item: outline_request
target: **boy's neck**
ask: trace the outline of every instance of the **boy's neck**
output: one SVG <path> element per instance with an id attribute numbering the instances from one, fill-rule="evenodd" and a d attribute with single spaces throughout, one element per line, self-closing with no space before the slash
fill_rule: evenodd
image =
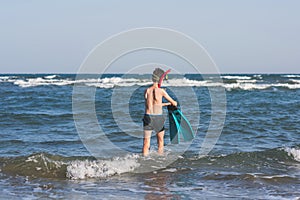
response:
<path id="1" fill-rule="evenodd" d="M 158 88 L 158 84 L 159 83 L 155 82 L 153 83 L 153 87 Z"/>

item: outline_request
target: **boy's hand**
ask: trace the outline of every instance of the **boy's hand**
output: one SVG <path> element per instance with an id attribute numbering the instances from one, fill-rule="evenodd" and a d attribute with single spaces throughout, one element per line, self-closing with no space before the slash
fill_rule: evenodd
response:
<path id="1" fill-rule="evenodd" d="M 176 107 L 177 107 L 177 102 L 175 100 L 172 104 Z"/>

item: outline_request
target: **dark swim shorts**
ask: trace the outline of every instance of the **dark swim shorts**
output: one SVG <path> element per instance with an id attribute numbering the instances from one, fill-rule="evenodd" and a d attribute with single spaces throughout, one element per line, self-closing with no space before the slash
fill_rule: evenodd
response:
<path id="1" fill-rule="evenodd" d="M 153 130 L 157 133 L 163 131 L 164 129 L 164 127 L 165 119 L 163 115 L 153 115 L 145 114 L 143 120 L 144 131 L 145 130 Z"/>

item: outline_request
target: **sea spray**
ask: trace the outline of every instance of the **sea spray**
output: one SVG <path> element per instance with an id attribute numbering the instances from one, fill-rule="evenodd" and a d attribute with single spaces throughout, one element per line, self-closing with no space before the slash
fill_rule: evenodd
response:
<path id="1" fill-rule="evenodd" d="M 116 157 L 110 160 L 86 160 L 82 161 L 80 160 L 71 161 L 67 167 L 67 171 L 66 176 L 71 179 L 75 179 L 96 178 L 105 178 L 110 176 L 124 173 L 128 172 L 132 172 L 135 168 L 139 167 L 138 159 L 138 155 L 128 155 L 124 157 Z"/>
<path id="2" fill-rule="evenodd" d="M 293 157 L 294 160 L 300 162 L 300 149 L 288 147 L 287 146 L 284 150 L 288 153 L 289 156 Z"/>

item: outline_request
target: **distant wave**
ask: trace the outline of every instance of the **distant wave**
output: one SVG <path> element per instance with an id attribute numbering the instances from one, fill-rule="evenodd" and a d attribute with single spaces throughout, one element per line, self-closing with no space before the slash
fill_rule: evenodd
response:
<path id="1" fill-rule="evenodd" d="M 8 78 L 12 78 L 9 76 L 0 76 L 0 80 L 4 80 L 3 81 L 10 79 Z"/>
<path id="2" fill-rule="evenodd" d="M 273 82 L 265 81 L 262 79 L 257 79 L 258 75 L 253 76 L 221 76 L 225 81 L 215 81 L 214 79 L 206 80 L 194 80 L 186 78 L 173 78 L 165 81 L 163 86 L 168 87 L 222 87 L 229 91 L 234 90 L 263 90 L 273 88 L 300 89 L 300 79 L 288 79 L 288 83 L 286 79 L 280 80 L 273 80 Z M 4 76 L 0 77 L 0 82 L 10 82 L 14 84 L 24 88 L 28 87 L 49 86 L 68 86 L 68 85 L 72 86 L 75 84 L 80 84 L 91 87 L 104 88 L 124 87 L 139 86 L 146 86 L 152 84 L 152 82 L 150 79 L 128 78 L 115 77 L 105 78 L 90 78 L 75 80 L 71 78 L 63 78 L 58 75 L 48 75 L 50 76 L 30 78 L 20 77 Z"/>
<path id="3" fill-rule="evenodd" d="M 233 79 L 248 80 L 252 78 L 253 77 L 247 76 L 241 76 L 233 75 L 235 76 L 231 75 L 227 75 L 225 76 L 221 76 L 221 78 L 228 79 Z"/>
<path id="4" fill-rule="evenodd" d="M 288 79 L 291 81 L 295 83 L 296 83 L 300 84 L 300 80 L 298 79 Z"/>
<path id="5" fill-rule="evenodd" d="M 282 77 L 293 78 L 300 78 L 300 75 L 296 75 L 292 74 L 293 75 L 282 75 Z"/>
<path id="6" fill-rule="evenodd" d="M 46 79 L 52 79 L 60 76 L 56 75 L 49 75 L 44 77 Z"/>

